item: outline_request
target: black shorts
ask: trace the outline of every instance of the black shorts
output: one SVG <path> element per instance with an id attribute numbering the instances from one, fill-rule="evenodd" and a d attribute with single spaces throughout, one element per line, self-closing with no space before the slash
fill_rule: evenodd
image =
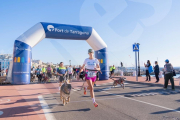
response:
<path id="1" fill-rule="evenodd" d="M 78 76 L 83 79 L 85 76 L 83 75 Z"/>
<path id="2" fill-rule="evenodd" d="M 64 76 L 60 76 L 59 79 L 60 82 L 62 82 L 66 79 L 65 78 Z"/>
<path id="3" fill-rule="evenodd" d="M 99 78 L 99 74 L 97 74 L 96 76 L 97 80 Z"/>
<path id="4" fill-rule="evenodd" d="M 52 78 L 52 74 L 51 73 L 47 73 L 47 76 L 50 78 Z"/>
<path id="5" fill-rule="evenodd" d="M 114 71 L 111 71 L 111 74 L 114 74 Z"/>
<path id="6" fill-rule="evenodd" d="M 72 74 L 69 74 L 69 79 L 72 79 Z"/>

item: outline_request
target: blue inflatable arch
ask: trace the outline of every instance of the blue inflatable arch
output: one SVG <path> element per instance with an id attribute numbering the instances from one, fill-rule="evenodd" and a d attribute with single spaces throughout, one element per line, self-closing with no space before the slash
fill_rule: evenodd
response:
<path id="1" fill-rule="evenodd" d="M 101 75 L 100 73 L 100 80 L 106 80 L 109 78 L 108 67 L 107 50 L 107 46 L 106 44 L 98 34 L 92 27 L 81 26 L 71 25 L 60 24 L 50 23 L 49 23 L 42 22 L 38 23 L 28 30 L 23 34 L 16 39 L 14 45 L 13 59 L 12 80 L 12 84 L 29 84 L 30 82 L 31 61 L 32 55 L 32 47 L 33 47 L 45 38 L 64 39 L 85 40 L 86 40 L 89 45 L 95 50 L 95 57 L 100 60 L 100 65 L 102 73 Z"/>

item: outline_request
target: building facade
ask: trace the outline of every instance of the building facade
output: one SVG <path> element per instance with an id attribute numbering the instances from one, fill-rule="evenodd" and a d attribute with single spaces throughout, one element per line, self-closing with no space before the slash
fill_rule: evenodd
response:
<path id="1" fill-rule="evenodd" d="M 10 62 L 11 60 L 12 62 L 13 56 L 12 54 L 0 54 L 0 71 L 3 70 L 5 70 L 9 68 Z"/>

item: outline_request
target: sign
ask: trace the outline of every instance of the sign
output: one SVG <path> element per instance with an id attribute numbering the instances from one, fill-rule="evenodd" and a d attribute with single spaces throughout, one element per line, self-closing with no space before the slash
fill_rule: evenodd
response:
<path id="1" fill-rule="evenodd" d="M 83 40 L 87 40 L 91 35 L 92 31 L 92 27 L 79 26 L 73 25 L 57 24 L 53 23 L 49 23 L 41 22 L 42 25 L 44 29 L 46 34 L 46 38 L 64 39 L 68 39 Z"/>
<path id="2" fill-rule="evenodd" d="M 138 52 L 139 50 L 139 45 L 137 44 L 133 44 L 133 52 Z"/>

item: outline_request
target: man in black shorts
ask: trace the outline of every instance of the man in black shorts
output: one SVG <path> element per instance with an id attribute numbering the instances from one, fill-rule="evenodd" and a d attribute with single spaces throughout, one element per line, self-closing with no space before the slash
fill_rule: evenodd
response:
<path id="1" fill-rule="evenodd" d="M 61 83 L 64 82 L 66 74 L 67 74 L 66 67 L 65 68 L 63 62 L 60 62 L 59 68 L 57 68 L 57 75 L 61 76 L 59 78 L 59 89 L 60 91 Z"/>

